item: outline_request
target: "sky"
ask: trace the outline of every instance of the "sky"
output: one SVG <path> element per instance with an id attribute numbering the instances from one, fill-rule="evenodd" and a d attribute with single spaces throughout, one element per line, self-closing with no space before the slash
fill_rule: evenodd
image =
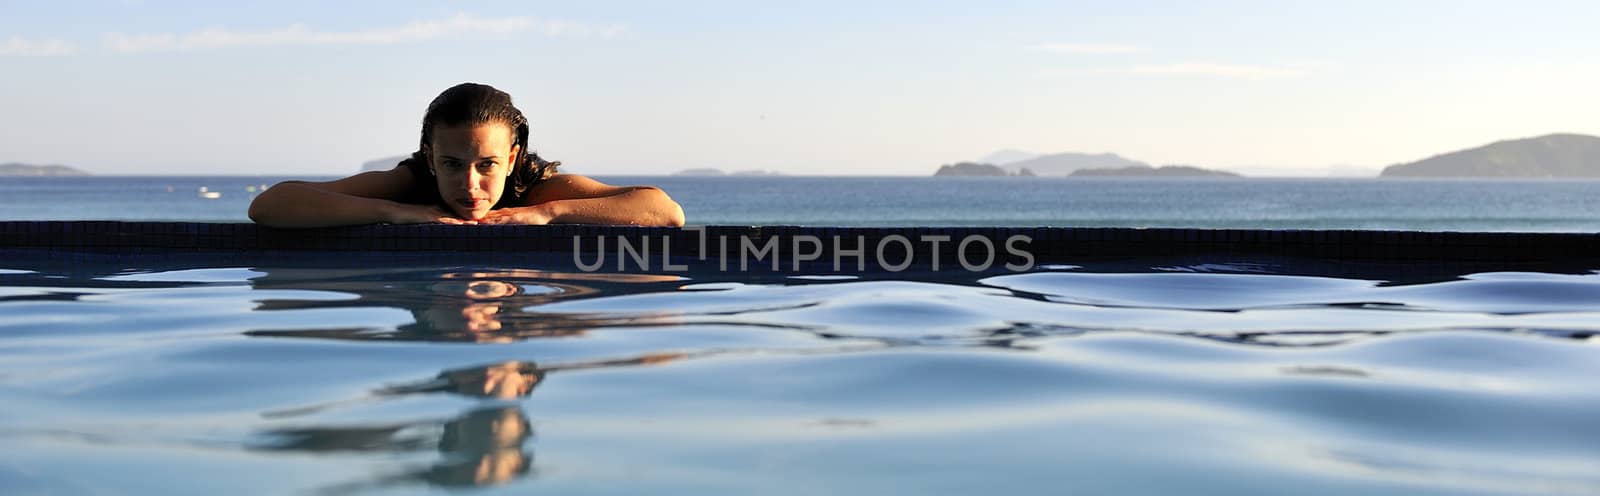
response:
<path id="1" fill-rule="evenodd" d="M 1600 135 L 1600 2 L 1359 1 L 949 1 L 665 2 L 397 1 L 388 2 L 0 1 L 0 162 L 61 163 L 102 174 L 344 175 L 371 159 L 414 151 L 424 107 L 439 91 L 463 81 L 484 82 L 509 92 L 532 123 L 533 147 L 571 172 L 591 174 L 668 174 L 685 168 L 760 169 L 799 175 L 929 175 L 941 164 L 978 158 L 996 151 L 1114 153 L 1157 165 L 1174 163 L 1287 175 L 1317 175 L 1332 165 L 1376 168 L 1497 141 L 1560 132 Z"/>

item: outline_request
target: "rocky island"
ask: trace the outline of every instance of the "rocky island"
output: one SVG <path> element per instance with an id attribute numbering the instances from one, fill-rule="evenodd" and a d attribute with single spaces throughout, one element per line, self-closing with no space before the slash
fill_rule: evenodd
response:
<path id="1" fill-rule="evenodd" d="M 1113 153 L 1088 154 L 1082 153 L 1063 153 L 1036 155 L 1010 150 L 1003 150 L 988 157 L 1020 157 L 1017 161 L 997 165 L 983 161 L 975 162 L 965 162 L 943 165 L 935 172 L 934 176 L 1013 176 L 1022 177 L 1045 176 L 1061 177 L 1076 176 L 1128 176 L 1132 177 L 1153 176 L 1205 176 L 1238 175 L 1225 172 L 1208 170 L 1185 166 L 1171 166 L 1155 168 L 1143 162 L 1129 159 Z"/>
<path id="2" fill-rule="evenodd" d="M 1014 172 L 992 164 L 968 162 L 943 165 L 935 172 L 934 176 L 994 176 L 998 177 L 1011 176 L 1034 176 L 1033 171 L 1024 168 Z"/>
<path id="3" fill-rule="evenodd" d="M 1014 174 L 1021 175 L 1021 171 L 1025 169 L 1034 175 L 1045 176 L 1068 176 L 1079 169 L 1116 169 L 1139 166 L 1150 167 L 1146 163 L 1125 158 L 1114 153 L 1087 154 L 1083 153 L 1059 153 L 1039 156 L 1024 160 L 1003 164 L 1004 169 Z"/>
<path id="4" fill-rule="evenodd" d="M 18 163 L 5 163 L 0 165 L 0 176 L 30 176 L 35 177 L 86 176 L 91 174 L 68 166 L 55 164 L 49 165 L 34 165 Z"/>
<path id="5" fill-rule="evenodd" d="M 1382 171 L 1379 177 L 1506 177 L 1587 178 L 1600 177 L 1600 137 L 1577 134 L 1551 134 L 1530 138 L 1500 141 L 1474 148 L 1447 153 L 1412 162 L 1389 166 Z"/>

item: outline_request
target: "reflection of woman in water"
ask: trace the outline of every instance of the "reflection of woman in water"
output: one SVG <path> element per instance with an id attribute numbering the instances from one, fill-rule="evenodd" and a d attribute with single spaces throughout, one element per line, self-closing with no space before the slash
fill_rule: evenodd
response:
<path id="1" fill-rule="evenodd" d="M 358 327 L 285 330 L 253 330 L 245 333 L 252 336 L 293 337 L 363 340 L 416 340 L 506 342 L 534 338 L 578 336 L 596 327 L 633 327 L 668 324 L 666 317 L 645 321 L 632 316 L 612 317 L 601 315 L 538 312 L 539 305 L 598 296 L 608 293 L 626 293 L 677 285 L 680 277 L 657 275 L 565 273 L 515 269 L 466 272 L 423 270 L 345 270 L 332 277 L 323 272 L 291 269 L 257 268 L 266 274 L 250 281 L 255 289 L 327 291 L 356 295 L 355 299 L 267 299 L 260 302 L 258 310 L 393 307 L 409 311 L 415 321 L 384 330 Z"/>
<path id="2" fill-rule="evenodd" d="M 522 448 L 533 435 L 530 422 L 518 406 L 501 406 L 476 410 L 449 421 L 426 421 L 367 426 L 309 427 L 273 429 L 263 433 L 268 440 L 256 448 L 272 451 L 325 452 L 399 452 L 437 449 L 442 455 L 441 460 L 429 467 L 415 469 L 351 487 L 339 488 L 343 492 L 363 486 L 382 486 L 408 482 L 420 482 L 448 486 L 498 484 L 528 474 L 533 456 Z M 528 396 L 550 371 L 658 364 L 686 357 L 679 353 L 661 353 L 627 359 L 584 362 L 541 368 L 531 362 L 513 361 L 442 371 L 434 379 L 380 388 L 365 398 L 263 414 L 270 419 L 309 415 L 344 404 L 419 394 L 444 393 L 473 397 L 509 400 Z"/>
<path id="3" fill-rule="evenodd" d="M 546 371 L 529 362 L 509 361 L 490 365 L 443 371 L 433 380 L 416 383 L 387 387 L 374 392 L 380 396 L 391 396 L 420 393 L 447 392 L 470 396 L 476 396 L 503 399 L 513 399 L 527 396 L 544 378 Z"/>
<path id="4" fill-rule="evenodd" d="M 423 118 L 419 150 L 391 170 L 367 172 L 329 182 L 286 181 L 258 195 L 249 208 L 249 216 L 258 223 L 276 227 L 302 228 L 380 223 L 521 224 L 577 223 L 680 226 L 684 223 L 682 208 L 662 191 L 650 186 L 616 187 L 579 175 L 558 173 L 559 162 L 546 161 L 530 149 L 528 121 L 507 94 L 487 85 L 466 83 L 447 89 L 431 102 Z"/>
<path id="5" fill-rule="evenodd" d="M 331 492 L 347 492 L 367 486 L 384 486 L 414 482 L 445 486 L 463 486 L 499 484 L 528 474 L 532 463 L 532 454 L 523 449 L 533 435 L 531 424 L 520 408 L 513 406 L 500 406 L 471 411 L 457 418 L 445 421 L 423 421 L 373 426 L 318 427 L 276 429 L 265 432 L 266 441 L 255 448 L 270 451 L 295 452 L 401 452 L 437 450 L 442 457 L 430 466 L 416 467 L 369 482 L 342 486 Z"/>
<path id="6" fill-rule="evenodd" d="M 392 386 L 378 390 L 374 394 L 382 396 L 438 392 L 449 392 L 463 395 L 509 399 L 527 396 L 550 372 L 611 367 L 653 365 L 690 357 L 688 353 L 654 353 L 631 358 L 559 364 L 542 368 L 531 362 L 509 361 L 495 364 L 443 371 L 433 379 L 417 383 Z"/>
<path id="7" fill-rule="evenodd" d="M 443 371 L 431 379 L 410 383 L 391 385 L 374 390 L 367 396 L 322 404 L 264 413 L 267 418 L 283 418 L 305 416 L 340 406 L 417 394 L 447 393 L 479 398 L 510 400 L 528 396 L 536 386 L 541 385 L 549 373 L 559 371 L 661 364 L 694 356 L 688 353 L 653 353 L 630 358 L 568 363 L 541 367 L 530 361 L 510 361 Z M 698 355 L 709 355 L 715 352 L 705 352 Z"/>

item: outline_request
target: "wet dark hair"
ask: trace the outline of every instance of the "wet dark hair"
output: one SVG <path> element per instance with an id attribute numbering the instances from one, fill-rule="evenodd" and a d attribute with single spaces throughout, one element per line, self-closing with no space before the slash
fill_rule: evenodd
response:
<path id="1" fill-rule="evenodd" d="M 524 153 L 514 159 L 511 172 L 502 195 L 502 203 L 508 198 L 523 198 L 530 188 L 556 174 L 561 162 L 544 160 L 529 148 L 529 125 L 523 113 L 513 105 L 510 95 L 491 86 L 477 83 L 462 83 L 445 90 L 430 103 L 423 117 L 418 150 L 398 165 L 408 168 L 418 177 L 432 177 L 424 150 L 431 147 L 434 126 L 454 126 L 502 123 L 513 131 L 514 144 Z M 427 186 L 436 191 L 428 197 L 437 197 L 436 187 L 430 182 Z"/>

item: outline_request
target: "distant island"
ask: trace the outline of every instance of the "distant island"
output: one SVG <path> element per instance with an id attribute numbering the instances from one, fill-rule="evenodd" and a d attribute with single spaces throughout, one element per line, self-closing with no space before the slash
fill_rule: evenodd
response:
<path id="1" fill-rule="evenodd" d="M 1022 167 L 1017 173 L 992 164 L 967 162 L 943 165 L 935 172 L 934 176 L 993 176 L 997 177 L 1014 176 L 1032 176 L 1036 175 L 1030 170 Z"/>
<path id="2" fill-rule="evenodd" d="M 728 173 L 716 168 L 693 168 L 686 169 L 673 173 L 674 176 L 782 176 L 785 175 L 777 171 L 759 170 L 741 170 Z"/>
<path id="3" fill-rule="evenodd" d="M 1020 174 L 1021 170 L 1026 169 L 1039 176 L 1067 176 L 1080 169 L 1118 169 L 1130 167 L 1151 167 L 1146 163 L 1129 159 L 1113 153 L 1092 154 L 1076 153 L 1058 153 L 1039 156 L 1015 162 L 1004 164 L 1003 168 L 1014 174 Z"/>
<path id="4" fill-rule="evenodd" d="M 1192 166 L 1180 165 L 1169 165 L 1156 168 L 1140 165 L 1109 169 L 1080 169 L 1071 173 L 1069 177 L 1243 177 L 1239 174 L 1225 171 L 1206 169 Z"/>
<path id="5" fill-rule="evenodd" d="M 1551 134 L 1530 138 L 1500 141 L 1479 147 L 1442 154 L 1417 161 L 1389 166 L 1380 173 L 1381 177 L 1600 177 L 1600 137 L 1576 134 Z"/>
<path id="6" fill-rule="evenodd" d="M 975 162 L 964 162 L 942 165 L 933 176 L 1032 177 L 1046 175 L 1073 177 L 1242 177 L 1236 173 L 1184 165 L 1170 165 L 1159 167 L 1152 167 L 1144 163 L 1127 159 L 1111 153 L 1097 155 L 1070 153 L 1039 156 L 1004 166 Z M 1066 171 L 1066 174 L 1037 174 L 1032 167 L 1041 167 L 1054 171 Z M 1088 167 L 1094 164 L 1110 164 L 1110 167 Z M 1003 151 L 999 153 L 1018 153 L 1013 151 Z"/>
<path id="7" fill-rule="evenodd" d="M 1064 177 L 1079 176 L 1165 177 L 1376 177 L 1380 169 L 1360 167 L 1344 164 L 1328 166 L 1300 167 L 1249 165 L 1220 168 L 1203 168 L 1186 165 L 1172 165 L 1153 167 L 1148 163 L 1112 153 L 1067 153 L 1041 154 L 1015 149 L 1003 149 L 991 153 L 970 163 L 989 164 L 1011 175 L 1020 175 L 1024 168 L 1038 176 Z M 971 170 L 978 175 L 1002 175 L 1001 172 L 990 170 Z"/>
<path id="8" fill-rule="evenodd" d="M 0 176 L 89 176 L 87 172 L 63 165 L 34 165 L 18 163 L 5 163 L 0 165 Z"/>

